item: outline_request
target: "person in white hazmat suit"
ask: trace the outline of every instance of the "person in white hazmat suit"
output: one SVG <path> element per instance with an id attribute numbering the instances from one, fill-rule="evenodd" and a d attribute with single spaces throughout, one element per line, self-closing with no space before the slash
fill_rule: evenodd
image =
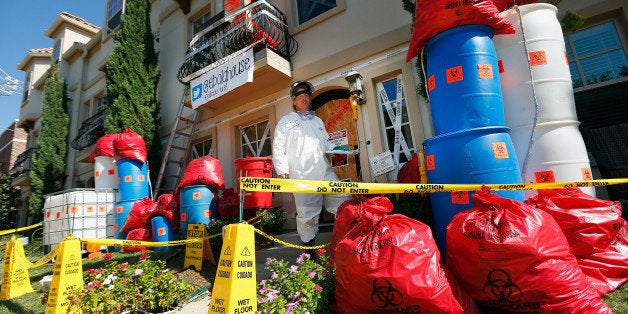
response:
<path id="1" fill-rule="evenodd" d="M 334 181 L 339 181 L 325 155 L 326 153 L 350 150 L 345 146 L 336 146 L 331 142 L 322 120 L 311 111 L 311 95 L 314 89 L 311 83 L 304 81 L 297 81 L 291 86 L 290 93 L 294 111 L 282 117 L 277 124 L 272 145 L 272 155 L 273 165 L 279 178 Z M 294 193 L 297 215 L 296 219 L 297 231 L 304 245 L 309 246 L 315 245 L 315 237 L 318 230 L 318 222 L 323 204 L 328 212 L 335 214 L 341 203 L 350 198 L 348 194 L 310 194 Z M 314 250 L 306 250 L 312 255 Z"/>

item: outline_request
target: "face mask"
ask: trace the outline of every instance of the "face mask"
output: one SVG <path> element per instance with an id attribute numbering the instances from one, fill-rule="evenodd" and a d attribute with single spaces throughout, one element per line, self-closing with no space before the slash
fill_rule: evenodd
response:
<path id="1" fill-rule="evenodd" d="M 311 120 L 315 116 L 315 112 L 313 111 L 300 111 L 298 112 L 297 112 L 303 120 Z"/>

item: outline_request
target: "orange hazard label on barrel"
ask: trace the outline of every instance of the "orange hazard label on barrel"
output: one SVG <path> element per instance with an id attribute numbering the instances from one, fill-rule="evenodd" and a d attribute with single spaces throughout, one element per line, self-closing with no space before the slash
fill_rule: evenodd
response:
<path id="1" fill-rule="evenodd" d="M 104 205 L 99 205 L 98 207 L 98 211 L 99 213 L 103 213 L 106 212 L 106 206 Z"/>
<path id="2" fill-rule="evenodd" d="M 451 83 L 464 80 L 463 79 L 463 75 L 462 66 L 455 66 L 457 67 L 453 67 L 446 70 L 447 83 Z"/>
<path id="3" fill-rule="evenodd" d="M 186 220 L 187 215 L 185 213 L 181 213 L 180 218 L 181 216 L 181 221 L 186 221 L 187 219 Z"/>
<path id="4" fill-rule="evenodd" d="M 210 210 L 204 210 L 204 215 L 207 219 L 207 217 L 211 217 L 210 212 Z"/>
<path id="5" fill-rule="evenodd" d="M 118 225 L 119 224 L 115 223 L 113 225 L 113 230 L 116 231 L 118 230 Z"/>
<path id="6" fill-rule="evenodd" d="M 430 155 L 426 156 L 426 166 L 427 170 L 434 170 L 435 168 L 435 166 L 434 155 Z"/>
<path id="7" fill-rule="evenodd" d="M 107 173 L 109 174 L 107 175 L 115 175 L 115 170 L 113 169 L 108 169 Z"/>
<path id="8" fill-rule="evenodd" d="M 75 214 L 78 213 L 78 207 L 76 206 L 72 206 L 70 209 L 71 213 Z"/>
<path id="9" fill-rule="evenodd" d="M 529 52 L 529 57 L 531 67 L 532 66 L 544 65 L 547 64 L 546 54 L 544 50 L 538 50 L 540 51 L 535 51 Z"/>
<path id="10" fill-rule="evenodd" d="M 499 73 L 503 73 L 504 71 L 504 69 L 503 60 L 499 59 L 498 62 L 498 69 Z"/>
<path id="11" fill-rule="evenodd" d="M 138 181 L 141 182 L 145 181 L 145 176 L 143 175 L 138 175 Z"/>
<path id="12" fill-rule="evenodd" d="M 555 182 L 554 172 L 551 170 L 546 170 L 548 171 L 543 171 L 535 172 L 535 176 L 536 182 L 540 183 L 549 182 Z"/>
<path id="13" fill-rule="evenodd" d="M 130 175 L 124 177 L 124 182 L 132 182 L 132 176 Z"/>
<path id="14" fill-rule="evenodd" d="M 566 63 L 569 64 L 569 60 L 567 51 L 565 49 L 564 54 Z"/>
<path id="15" fill-rule="evenodd" d="M 164 236 L 166 233 L 166 228 L 165 228 L 161 227 L 163 228 L 158 228 L 157 232 L 158 236 Z"/>
<path id="16" fill-rule="evenodd" d="M 95 177 L 99 177 L 100 175 L 100 171 L 95 171 Z"/>
<path id="17" fill-rule="evenodd" d="M 583 181 L 593 180 L 592 175 L 590 168 L 581 168 L 582 176 Z"/>
<path id="18" fill-rule="evenodd" d="M 122 206 L 117 206 L 116 209 L 116 213 L 123 213 L 124 209 L 124 207 Z"/>
<path id="19" fill-rule="evenodd" d="M 506 146 L 505 142 L 494 142 L 496 143 L 491 143 L 495 158 L 500 159 L 509 158 L 508 150 Z"/>
<path id="20" fill-rule="evenodd" d="M 86 208 L 86 212 L 91 213 L 95 212 L 94 211 L 94 206 L 92 205 L 88 205 Z"/>
<path id="21" fill-rule="evenodd" d="M 193 192 L 192 197 L 193 200 L 200 200 L 201 198 L 201 193 L 199 192 Z"/>
<path id="22" fill-rule="evenodd" d="M 452 204 L 469 204 L 469 196 L 468 191 L 453 191 L 455 192 L 451 192 L 451 200 Z"/>
<path id="23" fill-rule="evenodd" d="M 428 78 L 427 84 L 428 86 L 428 91 L 431 91 L 436 88 L 435 78 L 433 74 Z"/>
<path id="24" fill-rule="evenodd" d="M 61 214 L 62 213 L 58 212 L 56 214 L 56 219 L 60 219 Z"/>
<path id="25" fill-rule="evenodd" d="M 493 78 L 492 65 L 490 64 L 479 64 L 477 65 L 478 69 L 479 77 L 481 79 L 491 79 Z"/>

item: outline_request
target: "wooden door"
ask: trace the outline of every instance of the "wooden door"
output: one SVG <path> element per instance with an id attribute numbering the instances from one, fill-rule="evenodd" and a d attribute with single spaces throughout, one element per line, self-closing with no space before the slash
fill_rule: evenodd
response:
<path id="1" fill-rule="evenodd" d="M 356 123 L 353 118 L 351 106 L 348 98 L 342 98 L 329 100 L 316 109 L 316 115 L 322 119 L 330 136 L 330 139 L 340 145 L 346 145 L 352 150 L 357 148 L 358 143 Z M 357 162 L 356 155 L 342 155 L 329 155 L 330 161 L 335 172 L 341 181 L 349 181 L 356 182 L 361 181 L 359 166 Z"/>

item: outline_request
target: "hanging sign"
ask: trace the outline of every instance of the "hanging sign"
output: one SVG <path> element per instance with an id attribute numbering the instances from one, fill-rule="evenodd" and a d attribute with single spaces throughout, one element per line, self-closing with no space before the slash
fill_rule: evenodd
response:
<path id="1" fill-rule="evenodd" d="M 393 159 L 390 151 L 386 151 L 374 156 L 370 161 L 372 170 L 374 176 L 378 176 L 385 173 L 393 171 L 395 168 L 395 163 Z"/>
<path id="2" fill-rule="evenodd" d="M 244 84 L 253 81 L 254 63 L 254 58 L 253 51 L 250 47 L 242 50 L 226 58 L 217 66 L 190 82 L 192 106 L 195 109 L 211 100 L 215 99 Z"/>

